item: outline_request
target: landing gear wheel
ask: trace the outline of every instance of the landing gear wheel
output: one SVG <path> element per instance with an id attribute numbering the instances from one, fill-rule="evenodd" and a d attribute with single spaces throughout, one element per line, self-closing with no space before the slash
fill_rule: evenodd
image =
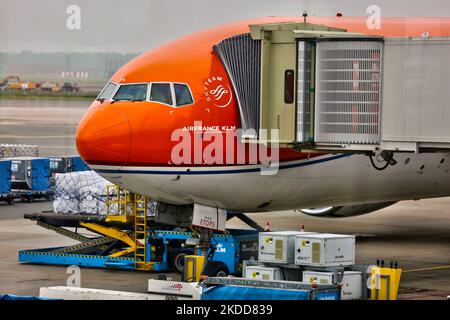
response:
<path id="1" fill-rule="evenodd" d="M 9 198 L 7 201 L 8 205 L 13 205 L 14 203 L 14 198 Z"/>
<path id="2" fill-rule="evenodd" d="M 229 271 L 227 266 L 222 262 L 215 261 L 211 261 L 209 262 L 208 262 L 204 269 L 202 274 L 211 277 L 226 277 L 229 275 Z"/>

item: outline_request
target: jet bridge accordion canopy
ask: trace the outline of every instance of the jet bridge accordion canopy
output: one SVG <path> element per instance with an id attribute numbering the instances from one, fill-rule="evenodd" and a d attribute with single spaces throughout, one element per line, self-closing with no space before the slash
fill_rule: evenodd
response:
<path id="1" fill-rule="evenodd" d="M 214 50 L 221 60 L 231 81 L 239 107 L 242 129 L 246 131 L 252 128 L 256 133 L 259 128 L 260 85 L 260 68 L 261 44 L 259 40 L 253 40 L 249 33 L 234 36 L 226 39 L 214 46 Z"/>

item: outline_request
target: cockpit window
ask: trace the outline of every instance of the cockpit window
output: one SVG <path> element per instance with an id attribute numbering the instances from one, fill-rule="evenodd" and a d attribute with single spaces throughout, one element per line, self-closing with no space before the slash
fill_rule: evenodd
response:
<path id="1" fill-rule="evenodd" d="M 176 99 L 176 105 L 179 106 L 188 105 L 193 103 L 193 99 L 189 88 L 186 84 L 179 84 L 175 83 L 174 86 L 175 93 Z"/>
<path id="2" fill-rule="evenodd" d="M 109 82 L 101 92 L 97 98 L 97 100 L 106 100 L 110 99 L 117 86 L 117 85 L 111 82 Z"/>
<path id="3" fill-rule="evenodd" d="M 121 85 L 114 97 L 115 102 L 116 101 L 124 100 L 131 101 L 144 101 L 146 100 L 147 92 L 147 84 L 131 84 L 129 85 Z"/>
<path id="4" fill-rule="evenodd" d="M 169 83 L 152 83 L 151 89 L 150 100 L 156 102 L 160 102 L 165 104 L 172 105 L 173 104 L 172 99 L 171 89 Z"/>

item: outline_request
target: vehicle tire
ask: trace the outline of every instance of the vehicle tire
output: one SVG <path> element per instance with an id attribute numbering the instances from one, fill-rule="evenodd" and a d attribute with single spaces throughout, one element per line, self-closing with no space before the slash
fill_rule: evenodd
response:
<path id="1" fill-rule="evenodd" d="M 204 269 L 202 274 L 211 277 L 226 277 L 229 275 L 229 271 L 227 266 L 222 262 L 216 261 L 211 261 L 209 262 L 208 262 Z"/>
<path id="2" fill-rule="evenodd" d="M 31 203 L 32 201 L 32 197 L 24 196 L 23 198 L 22 196 L 22 201 L 26 203 Z"/>
<path id="3" fill-rule="evenodd" d="M 179 273 L 183 273 L 184 269 L 184 257 L 189 254 L 188 253 L 184 251 L 181 251 L 174 255 L 172 263 L 173 268 Z"/>
<path id="4" fill-rule="evenodd" d="M 9 206 L 10 205 L 13 205 L 14 203 L 14 198 L 9 198 L 7 202 Z"/>

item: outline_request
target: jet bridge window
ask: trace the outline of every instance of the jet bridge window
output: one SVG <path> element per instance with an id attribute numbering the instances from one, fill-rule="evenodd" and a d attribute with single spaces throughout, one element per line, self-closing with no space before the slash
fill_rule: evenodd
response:
<path id="1" fill-rule="evenodd" d="M 295 77 L 294 70 L 287 70 L 285 71 L 284 80 L 284 102 L 287 104 L 292 104 L 294 101 L 294 85 Z"/>
<path id="2" fill-rule="evenodd" d="M 128 85 L 121 85 L 114 97 L 114 100 L 117 101 L 123 100 L 130 101 L 145 101 L 147 96 L 147 89 L 148 85 L 146 84 L 132 84 Z"/>
<path id="3" fill-rule="evenodd" d="M 175 83 L 174 86 L 175 95 L 176 99 L 176 105 L 179 106 L 188 105 L 193 104 L 193 100 L 190 89 L 189 88 L 186 84 L 181 84 Z"/>
<path id="4" fill-rule="evenodd" d="M 110 99 L 115 90 L 117 86 L 117 85 L 111 82 L 109 82 L 101 92 L 97 98 L 97 100 L 106 100 Z"/>
<path id="5" fill-rule="evenodd" d="M 19 166 L 17 163 L 12 163 L 11 166 L 11 171 L 14 172 L 18 172 Z"/>
<path id="6" fill-rule="evenodd" d="M 152 83 L 151 88 L 150 100 L 156 102 L 158 102 L 172 106 L 173 105 L 171 87 L 169 83 Z"/>

